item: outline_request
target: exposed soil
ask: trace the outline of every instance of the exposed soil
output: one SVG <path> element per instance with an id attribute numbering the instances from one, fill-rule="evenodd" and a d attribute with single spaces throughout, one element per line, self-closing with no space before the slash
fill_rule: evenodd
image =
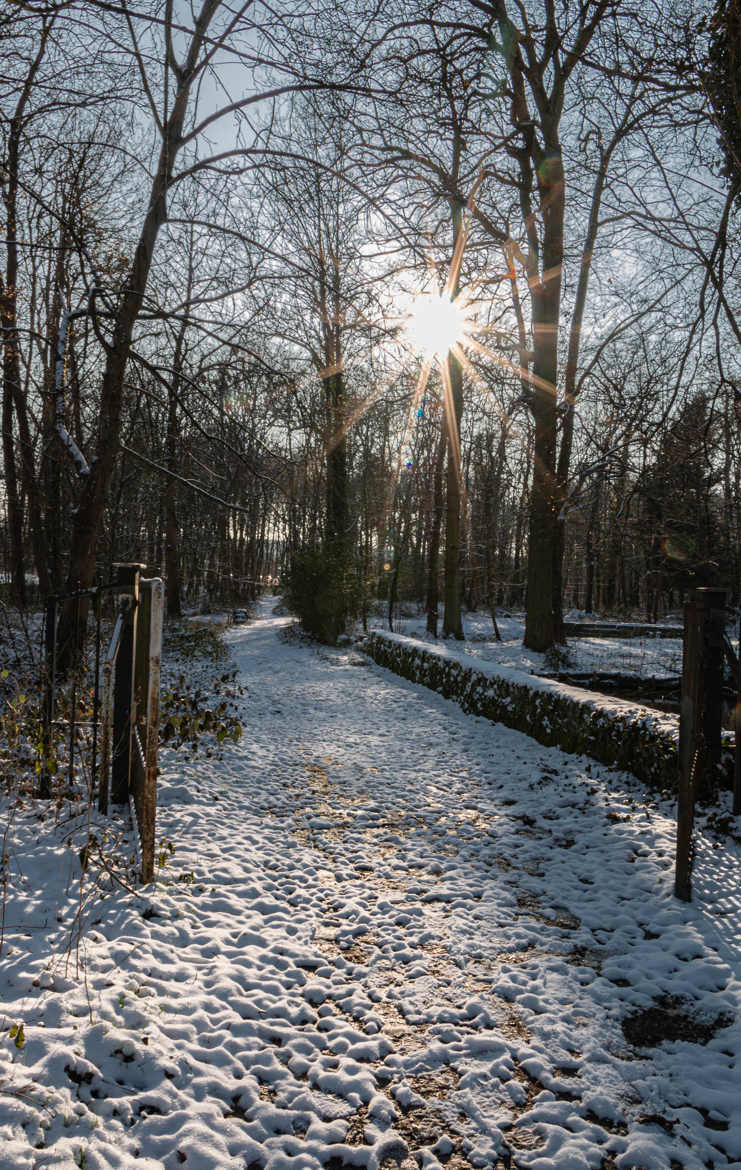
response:
<path id="1" fill-rule="evenodd" d="M 622 1029 L 626 1040 L 633 1048 L 647 1048 L 654 1047 L 664 1042 L 683 1041 L 706 1045 L 719 1030 L 733 1023 L 734 1017 L 728 1013 L 722 1013 L 710 1019 L 699 1017 L 693 1010 L 692 1004 L 677 997 L 664 996 L 655 1000 L 650 1007 L 630 1014 L 622 1022 Z"/>

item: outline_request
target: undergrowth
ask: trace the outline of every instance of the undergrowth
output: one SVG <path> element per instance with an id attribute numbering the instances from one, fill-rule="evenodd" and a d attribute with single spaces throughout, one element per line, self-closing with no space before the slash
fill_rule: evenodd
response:
<path id="1" fill-rule="evenodd" d="M 215 663 L 225 663 L 229 656 L 224 642 L 222 629 L 216 625 L 194 626 L 179 622 L 168 624 L 165 628 L 163 640 L 163 665 L 171 658 L 177 656 L 190 660 L 199 660 Z"/>
<path id="2" fill-rule="evenodd" d="M 37 872 L 38 894 L 57 902 L 56 918 L 49 922 L 45 947 L 48 971 L 62 963 L 66 975 L 70 963 L 77 976 L 84 972 L 84 934 L 90 922 L 100 921 L 105 903 L 116 891 L 138 896 L 139 846 L 127 815 L 104 816 L 97 811 L 98 776 L 92 771 L 92 670 L 83 668 L 74 685 L 75 720 L 86 724 L 75 729 L 74 766 L 70 766 L 70 725 L 52 728 L 51 744 L 44 744 L 41 728 L 40 652 L 24 626 L 17 629 L 12 656 L 0 663 L 0 955 L 16 950 L 15 931 L 8 932 L 5 922 L 23 915 L 28 898 L 37 899 L 28 875 Z M 164 643 L 159 737 L 161 745 L 216 756 L 240 738 L 239 705 L 243 692 L 219 627 L 168 626 Z M 70 719 L 73 688 L 71 683 L 58 688 L 56 715 L 61 721 Z M 177 846 L 163 837 L 155 858 L 159 874 L 170 865 Z M 42 769 L 49 781 L 49 796 L 39 800 L 39 783 Z M 193 873 L 167 879 L 188 886 L 196 879 Z M 49 878 L 59 884 L 55 891 L 48 888 Z M 98 735 L 97 766 L 100 762 L 100 739 Z M 8 916 L 5 910 L 15 905 L 15 912 Z"/>
<path id="3" fill-rule="evenodd" d="M 160 742 L 176 749 L 184 747 L 194 753 L 201 751 L 207 756 L 218 755 L 220 746 L 228 740 L 237 743 L 243 733 L 238 717 L 240 701 L 246 692 L 239 682 L 237 668 L 219 669 L 228 663 L 229 655 L 220 629 L 209 626 L 194 629 L 177 625 L 167 629 L 163 654 L 165 660 L 176 657 L 188 663 L 188 671 L 164 665 L 161 695 Z"/>

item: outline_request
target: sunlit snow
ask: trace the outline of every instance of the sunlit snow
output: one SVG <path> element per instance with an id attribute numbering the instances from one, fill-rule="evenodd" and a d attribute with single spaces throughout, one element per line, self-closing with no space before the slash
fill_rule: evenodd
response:
<path id="1" fill-rule="evenodd" d="M 243 738 L 218 760 L 163 752 L 158 833 L 176 845 L 154 888 L 87 903 L 80 978 L 65 947 L 77 908 L 80 861 L 61 836 L 53 849 L 29 809 L 11 823 L 7 845 L 14 865 L 8 893 L 0 1021 L 0 1161 L 2 1169 L 85 1166 L 89 1170 L 338 1170 L 453 1166 L 670 1170 L 741 1165 L 740 851 L 727 839 L 704 838 L 697 860 L 697 901 L 689 906 L 672 897 L 674 826 L 672 802 L 646 802 L 632 778 L 465 714 L 442 698 L 374 666 L 355 648 L 328 650 L 285 637 L 293 619 L 272 615 L 271 600 L 262 602 L 258 620 L 229 632 L 230 648 L 247 686 Z M 638 1013 L 661 1005 L 668 1018 L 690 1021 L 694 1035 L 642 1045 Z M 23 1022 L 25 1043 L 18 1048 L 9 1030 Z"/>

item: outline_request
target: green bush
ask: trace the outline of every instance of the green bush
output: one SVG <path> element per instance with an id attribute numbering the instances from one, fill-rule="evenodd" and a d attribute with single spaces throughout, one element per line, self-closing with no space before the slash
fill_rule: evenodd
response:
<path id="1" fill-rule="evenodd" d="M 305 631 L 322 642 L 332 645 L 361 611 L 362 585 L 352 558 L 316 547 L 307 547 L 295 553 L 289 571 L 283 578 L 285 602 L 299 619 Z"/>

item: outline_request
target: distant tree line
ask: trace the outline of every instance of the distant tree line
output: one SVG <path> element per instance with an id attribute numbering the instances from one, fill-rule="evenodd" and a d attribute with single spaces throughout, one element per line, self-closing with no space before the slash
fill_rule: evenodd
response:
<path id="1" fill-rule="evenodd" d="M 527 645 L 543 650 L 561 637 L 565 611 L 642 612 L 657 619 L 697 584 L 720 584 L 741 602 L 741 390 L 738 355 L 738 2 L 692 3 L 677 11 L 604 0 L 510 5 L 507 0 L 436 0 L 435 4 L 319 5 L 309 23 L 300 6 L 203 3 L 192 19 L 154 0 L 134 8 L 74 0 L 67 4 L 11 5 L 0 19 L 2 182 L 0 556 L 2 597 L 21 606 L 41 595 L 109 579 L 115 561 L 142 560 L 165 574 L 171 616 L 204 592 L 237 601 L 280 577 L 329 641 L 381 600 L 390 619 L 404 600 L 424 606 L 429 633 L 462 637 L 466 609 L 525 607 Z M 435 356 L 417 351 L 404 323 L 420 290 L 460 299 L 470 317 L 465 341 Z M 60 635 L 70 655 L 76 645 L 70 613 Z"/>

